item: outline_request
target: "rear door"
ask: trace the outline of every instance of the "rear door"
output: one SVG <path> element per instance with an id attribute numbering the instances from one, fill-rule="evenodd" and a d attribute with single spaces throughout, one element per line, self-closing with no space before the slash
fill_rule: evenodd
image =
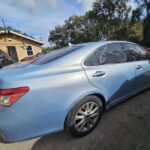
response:
<path id="1" fill-rule="evenodd" d="M 128 43 L 126 44 L 129 49 L 129 51 L 132 61 L 133 61 L 136 74 L 135 83 L 135 87 L 136 85 L 137 89 L 139 89 L 146 88 L 144 87 L 150 86 L 150 54 L 141 47 L 135 44 Z"/>
<path id="2" fill-rule="evenodd" d="M 133 81 L 135 76 L 135 72 L 133 63 L 129 61 L 129 57 L 128 50 L 120 43 L 114 43 L 112 44 L 106 45 L 102 47 L 101 47 L 92 54 L 84 61 L 83 66 L 84 69 L 91 84 L 96 87 L 106 92 L 111 103 L 119 100 L 125 97 L 134 91 L 134 85 Z"/>

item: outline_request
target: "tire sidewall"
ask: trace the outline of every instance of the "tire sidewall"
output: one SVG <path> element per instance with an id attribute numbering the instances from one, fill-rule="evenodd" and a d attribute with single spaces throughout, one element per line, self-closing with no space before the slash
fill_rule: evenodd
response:
<path id="1" fill-rule="evenodd" d="M 84 136 L 91 132 L 97 125 L 102 115 L 103 110 L 102 107 L 102 103 L 100 99 L 96 96 L 90 95 L 91 96 L 87 96 L 82 99 L 79 101 L 77 103 L 71 110 L 69 113 L 65 122 L 65 128 L 69 134 L 70 134 L 77 137 Z M 97 121 L 93 127 L 89 130 L 85 132 L 80 132 L 75 129 L 74 124 L 74 119 L 78 111 L 83 105 L 87 103 L 88 102 L 93 102 L 97 104 L 98 104 L 99 108 L 100 115 L 99 116 Z"/>

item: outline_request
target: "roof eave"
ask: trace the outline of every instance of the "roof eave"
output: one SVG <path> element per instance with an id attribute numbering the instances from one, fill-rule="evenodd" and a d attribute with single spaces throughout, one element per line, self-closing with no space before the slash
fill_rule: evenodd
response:
<path id="1" fill-rule="evenodd" d="M 40 44 L 40 45 L 44 45 L 44 43 L 43 42 L 29 37 L 16 32 L 15 31 L 7 30 L 6 31 L 2 30 L 1 32 L 0 30 L 0 35 L 5 34 L 9 34 L 10 33 L 24 38 L 32 41 Z"/>

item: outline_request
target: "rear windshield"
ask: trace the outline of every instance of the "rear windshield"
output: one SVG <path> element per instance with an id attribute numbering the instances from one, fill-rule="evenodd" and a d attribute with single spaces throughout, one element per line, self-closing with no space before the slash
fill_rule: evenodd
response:
<path id="1" fill-rule="evenodd" d="M 55 50 L 44 55 L 40 57 L 36 60 L 33 62 L 32 63 L 36 65 L 40 65 L 49 63 L 66 55 L 79 49 L 84 46 L 74 46 L 72 47 L 67 47 Z"/>

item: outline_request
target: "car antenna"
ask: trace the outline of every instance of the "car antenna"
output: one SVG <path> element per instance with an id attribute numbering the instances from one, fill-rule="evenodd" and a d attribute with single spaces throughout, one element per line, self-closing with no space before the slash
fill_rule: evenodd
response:
<path id="1" fill-rule="evenodd" d="M 69 47 L 71 47 L 75 45 L 71 43 L 68 43 Z"/>

